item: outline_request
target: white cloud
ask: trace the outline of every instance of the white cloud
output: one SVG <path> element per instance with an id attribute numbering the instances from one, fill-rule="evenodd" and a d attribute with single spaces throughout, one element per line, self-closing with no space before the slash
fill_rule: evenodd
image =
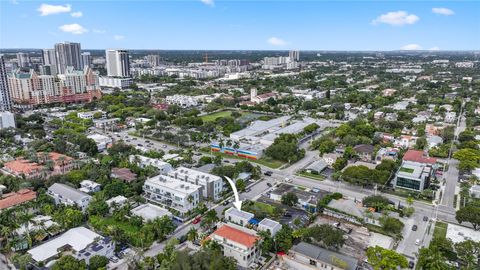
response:
<path id="1" fill-rule="evenodd" d="M 59 28 L 61 31 L 69 33 L 79 35 L 77 34 L 82 34 L 88 32 L 88 30 L 82 26 L 76 23 L 72 24 L 68 24 L 60 26 Z"/>
<path id="2" fill-rule="evenodd" d="M 392 11 L 394 12 L 389 12 L 381 15 L 372 21 L 372 24 L 377 25 L 382 23 L 391 25 L 396 26 L 400 26 L 408 24 L 413 24 L 417 22 L 420 18 L 416 15 L 414 14 L 410 14 L 405 11 Z"/>
<path id="3" fill-rule="evenodd" d="M 120 40 L 124 40 L 125 38 L 125 36 L 121 35 L 114 35 L 114 39 L 118 41 Z"/>
<path id="4" fill-rule="evenodd" d="M 211 6 L 213 7 L 215 4 L 214 0 L 199 0 L 206 5 Z"/>
<path id="5" fill-rule="evenodd" d="M 433 13 L 447 16 L 453 15 L 456 13 L 452 10 L 447 8 L 432 8 L 432 11 Z"/>
<path id="6" fill-rule="evenodd" d="M 287 44 L 286 41 L 283 40 L 279 38 L 275 37 L 270 37 L 267 41 L 270 45 L 277 46 L 283 46 Z"/>
<path id="7" fill-rule="evenodd" d="M 38 8 L 38 12 L 39 11 L 41 16 L 46 16 L 55 14 L 66 13 L 71 12 L 71 5 L 67 4 L 68 5 L 58 5 L 40 4 L 42 5 Z"/>
<path id="8" fill-rule="evenodd" d="M 78 18 L 83 16 L 83 13 L 80 11 L 76 12 L 72 12 L 70 15 L 75 18 Z"/>
<path id="9" fill-rule="evenodd" d="M 431 51 L 438 51 L 441 49 L 439 47 L 435 46 L 429 49 Z"/>
<path id="10" fill-rule="evenodd" d="M 99 34 L 103 34 L 106 33 L 106 30 L 97 29 L 93 29 L 92 32 Z"/>
<path id="11" fill-rule="evenodd" d="M 401 47 L 400 49 L 403 50 L 420 50 L 423 48 L 420 45 L 416 44 L 408 44 L 406 45 Z"/>

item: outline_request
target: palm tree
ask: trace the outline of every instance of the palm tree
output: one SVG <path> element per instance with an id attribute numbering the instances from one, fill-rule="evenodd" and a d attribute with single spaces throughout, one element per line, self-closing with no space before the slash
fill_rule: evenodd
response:
<path id="1" fill-rule="evenodd" d="M 191 227 L 191 228 L 187 234 L 187 240 L 191 241 L 192 243 L 197 239 L 198 235 L 198 231 L 193 227 Z"/>
<path id="2" fill-rule="evenodd" d="M 235 152 L 237 152 L 240 146 L 239 142 L 237 141 L 235 141 L 233 145 L 233 147 L 235 150 Z"/>
<path id="3" fill-rule="evenodd" d="M 7 226 L 2 226 L 0 229 L 0 234 L 3 239 L 6 243 L 5 247 L 9 245 L 9 238 L 12 232 L 11 228 Z"/>

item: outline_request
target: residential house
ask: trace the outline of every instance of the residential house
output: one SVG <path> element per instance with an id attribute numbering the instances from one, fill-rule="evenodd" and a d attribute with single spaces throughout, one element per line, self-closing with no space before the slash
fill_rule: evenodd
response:
<path id="1" fill-rule="evenodd" d="M 332 168 L 332 165 L 336 162 L 337 158 L 341 157 L 341 155 L 337 153 L 327 153 L 323 154 L 322 158 L 328 166 L 328 167 Z"/>
<path id="2" fill-rule="evenodd" d="M 129 183 L 134 181 L 137 177 L 137 175 L 127 168 L 112 168 L 111 172 L 110 177 L 119 179 L 125 182 Z"/>
<path id="3" fill-rule="evenodd" d="M 359 144 L 361 145 L 357 145 L 353 148 L 358 157 L 363 161 L 367 162 L 371 162 L 373 160 L 373 156 L 375 149 L 373 145 L 363 144 Z"/>
<path id="4" fill-rule="evenodd" d="M 248 268 L 260 258 L 261 254 L 261 239 L 255 231 L 233 224 L 225 224 L 218 227 L 206 240 L 214 241 L 222 246 L 224 256 L 233 257 L 236 261 L 238 266 L 244 268 Z"/>
<path id="5" fill-rule="evenodd" d="M 225 220 L 229 222 L 237 224 L 241 226 L 246 226 L 254 216 L 254 214 L 240 210 L 239 211 L 236 207 L 232 207 L 225 211 Z"/>
<path id="6" fill-rule="evenodd" d="M 67 185 L 58 183 L 55 183 L 48 188 L 47 193 L 50 196 L 54 199 L 56 205 L 61 204 L 72 206 L 76 206 L 81 209 L 82 212 L 85 212 L 92 198 L 91 196 L 85 193 Z"/>
<path id="7" fill-rule="evenodd" d="M 281 257 L 282 261 L 288 266 L 288 269 L 297 270 L 357 270 L 359 263 L 356 258 L 344 255 L 334 251 L 329 250 L 304 242 L 300 242 L 292 247 L 287 254 Z"/>
<path id="8" fill-rule="evenodd" d="M 115 244 L 110 238 L 102 236 L 84 227 L 77 227 L 69 230 L 63 234 L 29 250 L 27 253 L 31 255 L 33 263 L 38 266 L 42 265 L 46 265 L 51 261 L 61 257 L 62 253 L 70 255 L 79 260 L 85 260 L 86 264 L 88 265 L 91 258 L 96 255 L 103 256 L 110 258 L 114 256 Z"/>
<path id="9" fill-rule="evenodd" d="M 0 211 L 31 201 L 37 198 L 37 194 L 35 191 L 28 189 L 21 189 L 19 190 L 20 191 L 7 193 L 2 195 L 0 199 Z"/>
<path id="10" fill-rule="evenodd" d="M 80 183 L 80 187 L 79 190 L 85 193 L 92 193 L 97 192 L 101 190 L 101 185 L 93 181 L 89 180 L 84 180 Z"/>
<path id="11" fill-rule="evenodd" d="M 152 166 L 158 169 L 160 173 L 166 175 L 173 169 L 171 165 L 172 164 L 170 164 L 159 159 L 151 158 L 140 155 L 130 155 L 129 158 L 130 163 L 133 163 L 137 165 L 141 168 L 144 168 L 148 166 Z"/>
<path id="12" fill-rule="evenodd" d="M 263 218 L 265 219 L 261 220 L 257 227 L 257 230 L 260 231 L 268 231 L 273 238 L 280 229 L 281 231 L 282 225 L 278 222 L 267 218 Z"/>

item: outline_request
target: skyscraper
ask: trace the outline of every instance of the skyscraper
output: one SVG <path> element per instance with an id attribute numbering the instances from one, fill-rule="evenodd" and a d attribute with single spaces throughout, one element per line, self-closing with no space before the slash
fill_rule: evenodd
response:
<path id="1" fill-rule="evenodd" d="M 7 76 L 3 55 L 0 55 L 0 111 L 10 111 L 12 108 L 11 100 L 9 91 L 8 87 Z"/>
<path id="2" fill-rule="evenodd" d="M 57 72 L 60 74 L 64 74 L 68 66 L 72 66 L 76 70 L 82 70 L 83 68 L 82 64 L 81 51 L 81 47 L 80 43 L 75 43 L 65 41 L 67 42 L 59 43 L 55 44 L 55 50 L 57 65 Z"/>
<path id="3" fill-rule="evenodd" d="M 43 49 L 42 51 L 43 65 L 44 74 L 49 75 L 55 75 L 57 72 L 57 60 L 56 56 L 55 49 Z M 44 71 L 49 71 L 47 72 Z"/>
<path id="4" fill-rule="evenodd" d="M 92 60 L 90 52 L 83 52 L 81 55 L 82 60 L 82 64 L 83 68 L 86 66 L 91 67 L 92 62 L 91 58 Z"/>
<path id="5" fill-rule="evenodd" d="M 128 51 L 126 50 L 106 50 L 106 59 L 107 75 L 113 77 L 130 77 L 129 58 Z"/>
<path id="6" fill-rule="evenodd" d="M 292 61 L 299 61 L 300 57 L 300 54 L 298 50 L 291 50 L 293 51 L 289 51 L 289 56 Z"/>
<path id="7" fill-rule="evenodd" d="M 146 57 L 147 61 L 151 67 L 154 67 L 159 66 L 160 62 L 160 56 L 158 55 L 147 55 Z"/>
<path id="8" fill-rule="evenodd" d="M 20 52 L 16 54 L 17 58 L 18 66 L 22 68 L 28 67 L 30 66 L 30 62 L 29 55 L 26 53 L 24 53 Z"/>

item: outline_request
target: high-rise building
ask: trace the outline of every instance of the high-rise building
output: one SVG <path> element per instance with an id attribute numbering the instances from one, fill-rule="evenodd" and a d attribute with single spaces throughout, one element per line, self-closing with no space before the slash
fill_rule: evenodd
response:
<path id="1" fill-rule="evenodd" d="M 130 75 L 129 60 L 129 55 L 127 50 L 106 50 L 106 59 L 107 75 L 113 77 L 129 77 Z"/>
<path id="2" fill-rule="evenodd" d="M 55 50 L 57 65 L 57 72 L 60 74 L 64 74 L 68 66 L 72 66 L 76 70 L 82 70 L 83 68 L 82 64 L 81 51 L 81 47 L 80 43 L 75 43 L 65 41 L 67 42 L 55 44 Z"/>
<path id="3" fill-rule="evenodd" d="M 147 61 L 151 67 L 155 67 L 160 65 L 160 56 L 158 55 L 147 55 L 146 57 Z"/>
<path id="4" fill-rule="evenodd" d="M 82 60 L 82 64 L 83 68 L 86 66 L 91 67 L 92 63 L 91 53 L 89 52 L 83 52 L 81 55 Z"/>
<path id="5" fill-rule="evenodd" d="M 289 51 L 289 56 L 292 61 L 299 61 L 300 57 L 300 52 L 297 50 L 291 50 L 293 51 Z"/>
<path id="6" fill-rule="evenodd" d="M 42 51 L 43 65 L 42 74 L 49 75 L 55 75 L 57 72 L 57 60 L 56 56 L 55 49 L 43 49 Z"/>
<path id="7" fill-rule="evenodd" d="M 10 111 L 12 106 L 7 79 L 7 74 L 4 60 L 3 55 L 0 55 L 0 111 Z"/>
<path id="8" fill-rule="evenodd" d="M 30 66 L 30 62 L 29 55 L 26 53 L 24 53 L 20 52 L 16 54 L 17 58 L 18 66 L 22 68 L 28 67 Z"/>

